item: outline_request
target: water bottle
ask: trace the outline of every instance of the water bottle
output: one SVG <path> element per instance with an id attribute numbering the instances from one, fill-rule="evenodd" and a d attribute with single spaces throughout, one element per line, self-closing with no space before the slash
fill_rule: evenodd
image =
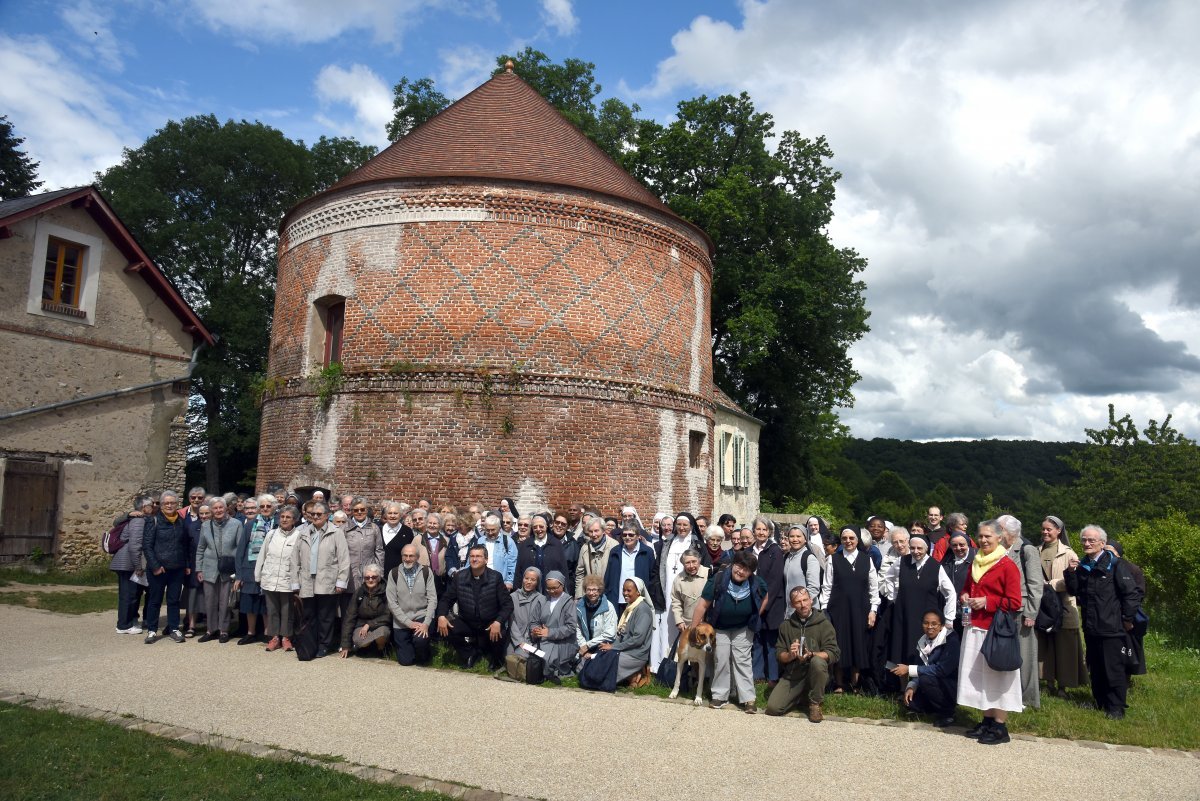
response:
<path id="1" fill-rule="evenodd" d="M 972 610 L 969 604 L 964 603 L 961 609 L 963 627 L 969 627 L 970 625 L 971 614 Z"/>

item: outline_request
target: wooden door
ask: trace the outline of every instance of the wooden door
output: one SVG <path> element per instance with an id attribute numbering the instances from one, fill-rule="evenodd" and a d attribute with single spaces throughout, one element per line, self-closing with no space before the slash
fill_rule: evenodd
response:
<path id="1" fill-rule="evenodd" d="M 29 556 L 36 548 L 48 556 L 53 551 L 58 518 L 59 464 L 53 463 L 14 460 L 10 458 L 5 463 L 2 506 L 0 510 L 0 561 L 11 561 Z"/>

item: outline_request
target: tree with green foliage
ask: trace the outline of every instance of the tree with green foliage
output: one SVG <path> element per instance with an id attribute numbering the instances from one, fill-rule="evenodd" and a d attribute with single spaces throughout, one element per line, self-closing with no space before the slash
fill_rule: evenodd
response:
<path id="1" fill-rule="evenodd" d="M 215 489 L 222 486 L 222 464 L 234 471 L 226 483 L 243 482 L 254 465 L 259 436 L 259 413 L 251 401 L 253 384 L 265 370 L 274 300 L 277 230 L 287 209 L 369 158 L 375 150 L 350 140 L 322 138 L 312 149 L 259 122 L 219 122 L 213 114 L 169 122 L 135 149 L 125 149 L 122 162 L 97 177 L 99 185 L 125 224 L 215 334 L 218 344 L 201 352 L 193 377 L 193 412 L 202 424 L 190 450 L 206 453 L 205 486 Z"/>
<path id="2" fill-rule="evenodd" d="M 768 499 L 786 496 L 808 498 L 829 487 L 819 479 L 813 454 L 836 432 L 835 408 L 853 403 L 851 389 L 857 378 L 847 348 L 868 330 L 860 274 L 866 262 L 855 251 L 834 246 L 827 233 L 839 174 L 828 165 L 833 155 L 824 138 L 808 139 L 793 131 L 783 131 L 773 151 L 769 143 L 775 136 L 772 116 L 756 111 L 748 95 L 697 98 L 679 103 L 676 121 L 666 126 L 636 117 L 639 109 L 612 98 L 596 103 L 602 87 L 595 81 L 593 64 L 570 58 L 556 65 L 543 53 L 528 47 L 517 55 L 497 57 L 498 73 L 511 57 L 515 72 L 682 217 L 708 232 L 715 245 L 711 319 L 715 382 L 750 413 L 766 422 L 761 441 L 761 482 Z M 406 122 L 398 115 L 392 123 L 402 129 Z"/>
<path id="3" fill-rule="evenodd" d="M 834 246 L 827 233 L 839 174 L 828 165 L 833 155 L 824 138 L 808 139 L 793 131 L 783 131 L 773 152 L 768 143 L 775 136 L 772 116 L 757 111 L 746 93 L 737 96 L 703 97 L 678 103 L 677 117 L 668 127 L 646 122 L 639 131 L 637 150 L 629 155 L 633 174 L 655 191 L 676 213 L 708 232 L 715 246 L 712 298 L 712 339 L 715 381 L 751 414 L 766 422 L 761 441 L 763 490 L 810 495 L 817 472 L 812 457 L 818 442 L 829 436 L 832 409 L 853 404 L 852 388 L 858 377 L 847 351 L 867 330 L 862 283 L 857 277 L 867 263 L 855 251 Z"/>
<path id="4" fill-rule="evenodd" d="M 1063 495 L 1067 503 L 1114 532 L 1129 530 L 1141 522 L 1163 517 L 1171 510 L 1179 512 L 1194 524 L 1200 524 L 1200 445 L 1184 436 L 1170 425 L 1170 414 L 1161 424 L 1152 419 L 1140 433 L 1129 414 L 1116 418 L 1114 406 L 1108 405 L 1108 426 L 1102 429 L 1085 429 L 1088 445 L 1061 458 L 1079 473 L 1079 477 Z"/>
<path id="5" fill-rule="evenodd" d="M 403 77 L 393 88 L 394 97 L 393 102 L 394 116 L 387 126 L 386 131 L 389 140 L 396 141 L 408 134 L 411 130 L 446 108 L 451 103 L 447 97 L 435 89 L 433 78 L 426 77 L 413 81 Z"/>
<path id="6" fill-rule="evenodd" d="M 28 196 L 39 189 L 44 183 L 37 179 L 37 173 L 40 165 L 19 147 L 24 143 L 25 138 L 16 136 L 14 127 L 5 115 L 0 115 L 0 201 Z"/>

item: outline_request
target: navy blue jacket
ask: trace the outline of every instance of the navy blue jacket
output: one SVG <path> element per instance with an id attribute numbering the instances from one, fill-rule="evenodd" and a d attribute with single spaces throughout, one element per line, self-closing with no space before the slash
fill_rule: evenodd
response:
<path id="1" fill-rule="evenodd" d="M 190 567 L 194 561 L 194 554 L 189 546 L 191 541 L 187 533 L 183 516 L 179 515 L 174 523 L 169 522 L 160 511 L 148 520 L 143 533 L 143 552 L 151 575 L 160 568 L 170 570 Z"/>
<path id="2" fill-rule="evenodd" d="M 644 542 L 639 540 L 637 554 L 634 560 L 634 574 L 645 584 L 656 611 L 660 612 L 665 611 L 665 600 L 658 574 L 654 550 Z M 620 584 L 622 552 L 625 550 L 623 545 L 610 550 L 609 562 L 604 574 L 605 586 L 605 595 L 613 606 L 621 606 L 625 603 Z"/>

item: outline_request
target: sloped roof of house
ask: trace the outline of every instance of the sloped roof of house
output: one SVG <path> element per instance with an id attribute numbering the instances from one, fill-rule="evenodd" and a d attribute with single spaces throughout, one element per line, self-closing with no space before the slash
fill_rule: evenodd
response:
<path id="1" fill-rule="evenodd" d="M 215 343 L 213 336 L 172 283 L 143 250 L 100 193 L 94 186 L 82 186 L 54 191 L 0 202 L 0 239 L 10 237 L 12 225 L 64 205 L 85 209 L 129 262 L 124 271 L 140 275 L 182 323 L 184 331 L 210 345 Z"/>
<path id="2" fill-rule="evenodd" d="M 683 223 L 699 234 L 712 252 L 711 241 L 701 229 L 679 217 L 645 186 L 635 179 L 511 69 L 496 75 L 400 139 L 316 197 L 359 185 L 403 179 L 426 178 L 483 178 L 552 184 L 595 192 L 639 204 Z M 308 201 L 289 211 L 287 218 Z"/>
<path id="3" fill-rule="evenodd" d="M 715 405 L 721 408 L 756 424 L 760 426 L 764 425 L 763 421 L 750 414 L 743 409 L 727 394 L 715 384 L 713 386 L 713 401 Z"/>

